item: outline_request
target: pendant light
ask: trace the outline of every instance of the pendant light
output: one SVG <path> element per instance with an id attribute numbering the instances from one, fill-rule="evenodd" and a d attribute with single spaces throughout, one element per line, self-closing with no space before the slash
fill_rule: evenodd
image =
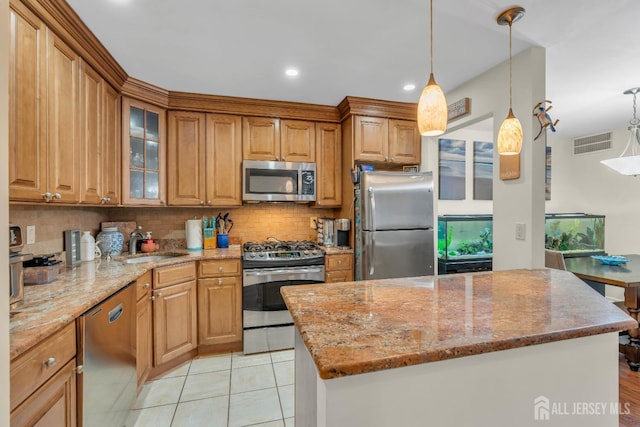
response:
<path id="1" fill-rule="evenodd" d="M 430 0 L 430 73 L 429 80 L 422 92 L 418 102 L 417 119 L 420 134 L 424 136 L 437 136 L 443 134 L 446 130 L 448 117 L 447 104 L 444 93 L 435 81 L 433 71 L 433 0 Z"/>
<path id="2" fill-rule="evenodd" d="M 525 9 L 519 6 L 514 6 L 500 13 L 497 18 L 498 25 L 509 25 L 509 111 L 507 116 L 500 127 L 497 140 L 497 145 L 498 153 L 502 155 L 515 155 L 520 153 L 522 145 L 523 135 L 521 123 L 514 115 L 512 109 L 512 24 L 524 16 Z"/>
<path id="3" fill-rule="evenodd" d="M 623 175 L 640 175 L 640 156 L 638 153 L 638 147 L 640 144 L 640 120 L 637 116 L 637 107 L 636 96 L 640 91 L 640 87 L 624 90 L 624 94 L 633 94 L 633 118 L 629 121 L 630 125 L 628 129 L 630 132 L 629 139 L 625 148 L 620 156 L 612 159 L 603 160 L 600 162 Z M 629 155 L 626 155 L 629 148 L 630 150 Z"/>

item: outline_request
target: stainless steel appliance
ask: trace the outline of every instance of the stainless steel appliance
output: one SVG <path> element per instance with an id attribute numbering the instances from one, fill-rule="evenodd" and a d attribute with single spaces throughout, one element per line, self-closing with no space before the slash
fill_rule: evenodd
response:
<path id="1" fill-rule="evenodd" d="M 252 202 L 273 202 L 277 201 L 310 202 L 316 200 L 316 163 L 284 162 L 244 160 L 243 165 L 243 201 Z"/>
<path id="2" fill-rule="evenodd" d="M 420 276 L 434 274 L 434 231 L 433 182 L 431 173 L 379 172 L 367 171 L 361 173 L 360 183 L 356 190 L 356 280 Z"/>
<path id="3" fill-rule="evenodd" d="M 10 225 L 9 236 L 10 266 L 10 278 L 9 282 L 10 306 L 22 300 L 24 295 L 24 278 L 23 261 L 27 261 L 33 259 L 32 254 L 23 254 L 19 252 L 23 249 L 23 236 L 21 227 L 16 225 Z"/>
<path id="4" fill-rule="evenodd" d="M 350 246 L 349 241 L 349 236 L 351 227 L 351 223 L 350 219 L 346 218 L 339 218 L 334 220 L 335 246 L 344 248 L 348 248 Z"/>
<path id="5" fill-rule="evenodd" d="M 135 287 L 131 284 L 85 313 L 79 318 L 78 335 L 81 341 L 78 356 L 78 364 L 82 366 L 82 374 L 78 376 L 78 392 L 82 395 L 80 412 L 84 426 L 117 427 L 123 426 L 130 409 L 136 398 L 136 368 L 135 345 L 136 334 L 135 325 Z"/>
<path id="6" fill-rule="evenodd" d="M 243 352 L 247 354 L 291 348 L 294 344 L 294 327 L 292 318 L 287 309 L 280 293 L 281 286 L 316 284 L 324 282 L 324 251 L 312 242 L 291 242 L 274 240 L 260 243 L 247 242 L 243 246 Z"/>

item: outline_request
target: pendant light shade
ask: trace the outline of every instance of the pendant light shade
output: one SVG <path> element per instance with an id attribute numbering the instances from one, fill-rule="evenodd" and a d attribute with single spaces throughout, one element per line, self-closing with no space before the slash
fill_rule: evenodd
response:
<path id="1" fill-rule="evenodd" d="M 501 125 L 499 131 L 497 140 L 498 152 L 502 155 L 512 155 L 519 154 L 522 146 L 523 134 L 520 121 L 514 116 L 510 107 L 509 113 Z"/>
<path id="2" fill-rule="evenodd" d="M 524 16 L 525 9 L 519 6 L 515 6 L 502 12 L 497 18 L 498 25 L 509 25 L 509 111 L 499 130 L 497 141 L 497 149 L 499 154 L 504 155 L 515 155 L 520 153 L 522 145 L 523 137 L 522 127 L 520 122 L 514 115 L 512 109 L 512 24 Z"/>
<path id="3" fill-rule="evenodd" d="M 640 120 L 637 116 L 637 108 L 636 95 L 640 92 L 640 88 L 636 87 L 625 91 L 624 94 L 633 94 L 633 116 L 628 129 L 630 132 L 628 142 L 620 156 L 615 158 L 603 160 L 600 162 L 617 172 L 623 175 L 640 175 L 640 155 L 637 148 L 640 147 Z"/>
<path id="4" fill-rule="evenodd" d="M 448 118 L 447 104 L 445 96 L 442 90 L 435 81 L 433 71 L 433 1 L 430 0 L 430 75 L 429 80 L 422 92 L 418 103 L 417 116 L 418 127 L 421 135 L 426 136 L 437 136 L 443 134 L 446 130 Z"/>
<path id="5" fill-rule="evenodd" d="M 428 82 L 423 90 L 418 103 L 418 126 L 420 134 L 426 136 L 437 136 L 443 134 L 446 130 L 448 116 L 447 105 L 445 96 L 441 88 L 435 82 L 433 74 L 431 74 Z"/>

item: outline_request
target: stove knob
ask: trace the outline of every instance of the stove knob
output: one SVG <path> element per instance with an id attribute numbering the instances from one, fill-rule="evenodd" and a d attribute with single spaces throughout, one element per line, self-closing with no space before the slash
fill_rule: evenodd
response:
<path id="1" fill-rule="evenodd" d="M 307 250 L 305 250 L 304 253 L 304 255 L 309 255 L 309 251 Z"/>
<path id="2" fill-rule="evenodd" d="M 259 253 L 259 255 L 258 253 L 259 257 L 263 257 L 266 255 L 263 253 Z"/>

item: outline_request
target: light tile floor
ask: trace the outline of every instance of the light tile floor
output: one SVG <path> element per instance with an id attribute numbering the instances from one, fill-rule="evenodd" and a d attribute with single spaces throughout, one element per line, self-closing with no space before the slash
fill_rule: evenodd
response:
<path id="1" fill-rule="evenodd" d="M 193 360 L 144 385 L 127 420 L 126 427 L 246 427 L 294 427 L 294 350 L 276 352 L 245 356 L 241 353 L 204 357 Z"/>

